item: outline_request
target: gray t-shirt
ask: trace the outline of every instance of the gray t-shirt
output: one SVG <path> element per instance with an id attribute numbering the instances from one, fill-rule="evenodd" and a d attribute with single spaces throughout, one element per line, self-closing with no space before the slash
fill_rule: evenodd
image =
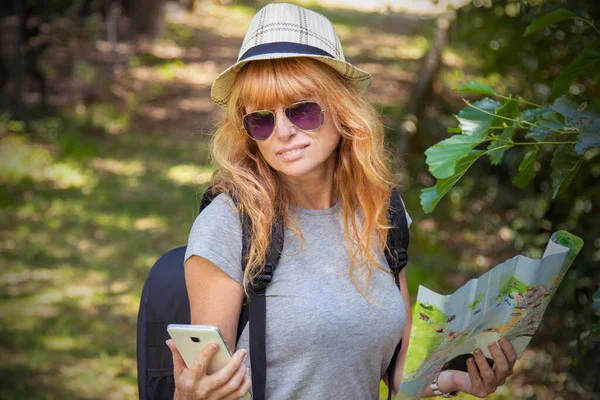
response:
<path id="1" fill-rule="evenodd" d="M 266 397 L 270 399 L 379 399 L 379 383 L 387 368 L 397 344 L 401 338 L 406 316 L 404 303 L 391 275 L 379 270 L 373 270 L 368 301 L 353 285 L 348 275 L 349 257 L 347 253 L 340 201 L 334 207 L 320 210 L 295 209 L 299 226 L 305 238 L 304 247 L 300 247 L 301 240 L 286 228 L 283 252 L 273 278 L 266 291 L 267 316 L 266 335 L 267 378 Z M 222 193 L 197 217 L 191 230 L 185 260 L 194 254 L 208 259 L 238 282 L 242 282 L 241 258 L 242 244 L 240 220 L 232 201 Z M 249 349 L 247 325 L 236 347 Z M 387 266 L 383 253 L 381 262 Z"/>

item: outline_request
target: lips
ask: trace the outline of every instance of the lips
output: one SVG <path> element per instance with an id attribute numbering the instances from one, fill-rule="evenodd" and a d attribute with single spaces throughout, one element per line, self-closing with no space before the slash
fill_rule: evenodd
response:
<path id="1" fill-rule="evenodd" d="M 281 150 L 276 153 L 278 155 L 287 155 L 292 154 L 297 151 L 305 148 L 308 147 L 308 144 L 302 144 L 300 145 L 292 146 L 285 148 Z"/>
<path id="2" fill-rule="evenodd" d="M 299 145 L 287 147 L 283 149 L 276 153 L 279 158 L 286 162 L 292 162 L 300 159 L 306 154 L 306 150 L 309 145 L 305 144 L 303 145 Z"/>

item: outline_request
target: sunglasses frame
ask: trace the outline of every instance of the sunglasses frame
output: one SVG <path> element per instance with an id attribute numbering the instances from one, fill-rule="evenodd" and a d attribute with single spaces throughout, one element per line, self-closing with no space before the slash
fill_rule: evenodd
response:
<path id="1" fill-rule="evenodd" d="M 324 123 L 324 116 L 326 109 L 321 106 L 321 104 L 316 101 L 312 100 L 302 100 L 291 104 L 283 109 L 284 113 L 290 122 L 297 128 L 307 132 L 312 132 L 316 131 L 321 128 Z M 277 121 L 277 114 L 274 110 L 270 109 L 264 109 L 260 110 L 256 110 L 250 113 L 246 113 L 242 118 L 242 128 L 251 139 L 257 141 L 262 141 L 266 140 L 271 137 L 275 129 Z M 318 127 L 314 129 L 304 129 L 300 127 L 290 120 L 285 111 L 293 107 L 303 103 L 314 103 L 318 105 L 321 110 L 320 123 Z M 254 138 L 246 128 L 243 122 L 247 116 L 257 112 L 268 112 L 273 114 L 273 128 L 269 134 L 265 139 L 260 139 Z"/>

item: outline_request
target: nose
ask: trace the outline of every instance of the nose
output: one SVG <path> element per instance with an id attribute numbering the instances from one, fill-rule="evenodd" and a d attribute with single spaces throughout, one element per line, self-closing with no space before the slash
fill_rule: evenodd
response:
<path id="1" fill-rule="evenodd" d="M 282 109 L 275 110 L 276 116 L 276 123 L 274 129 L 274 134 L 279 140 L 287 141 L 294 136 L 297 132 L 297 128 L 287 117 Z"/>

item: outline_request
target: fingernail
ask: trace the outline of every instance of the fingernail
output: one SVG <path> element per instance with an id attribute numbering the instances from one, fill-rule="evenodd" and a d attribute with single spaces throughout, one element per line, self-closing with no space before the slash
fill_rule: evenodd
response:
<path id="1" fill-rule="evenodd" d="M 474 353 L 481 353 L 481 351 L 478 347 L 477 349 L 475 349 Z"/>
<path id="2" fill-rule="evenodd" d="M 237 352 L 238 359 L 239 357 L 241 360 L 245 359 L 247 353 L 245 349 L 242 349 Z"/>
<path id="3" fill-rule="evenodd" d="M 217 345 L 219 344 L 213 343 L 211 345 L 212 350 L 214 351 L 218 350 L 219 346 Z"/>

